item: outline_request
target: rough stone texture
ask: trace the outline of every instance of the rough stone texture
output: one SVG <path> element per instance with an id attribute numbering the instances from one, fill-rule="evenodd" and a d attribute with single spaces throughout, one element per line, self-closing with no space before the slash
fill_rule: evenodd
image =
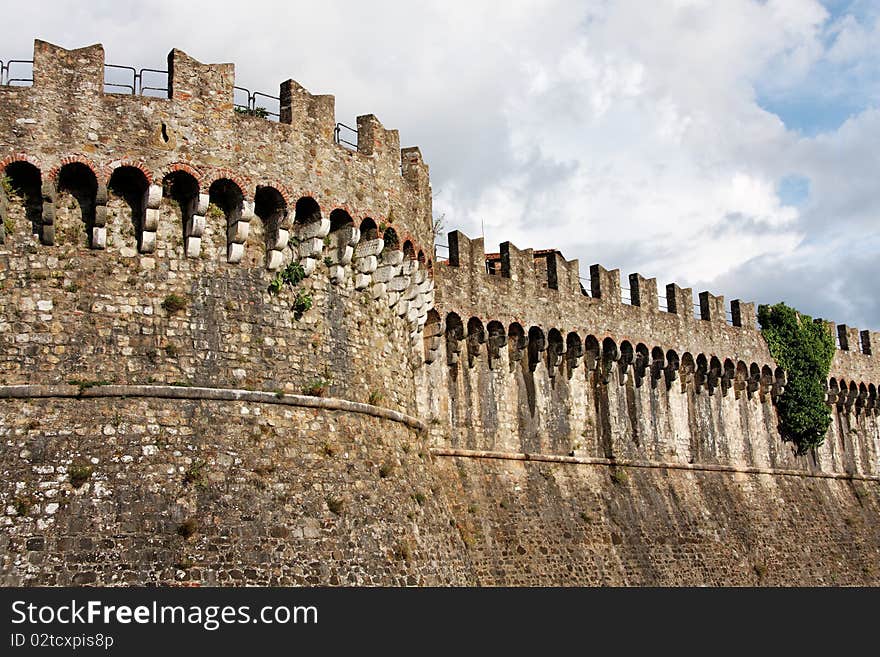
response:
<path id="1" fill-rule="evenodd" d="M 356 152 L 333 143 L 333 98 L 312 95 L 291 79 L 281 84 L 281 123 L 232 111 L 233 66 L 201 64 L 176 49 L 169 55 L 170 99 L 104 94 L 101 46 L 71 51 L 36 42 L 33 87 L 0 89 L 0 172 L 11 176 L 12 195 L 0 186 L 0 527 L 0 581 L 4 584 L 794 584 L 878 584 L 880 558 L 880 423 L 877 418 L 877 333 L 827 324 L 840 341 L 827 389 L 834 420 L 822 449 L 801 458 L 779 437 L 775 401 L 787 384 L 755 326 L 755 306 L 735 299 L 728 325 L 723 297 L 702 291 L 696 310 L 692 291 L 671 283 L 660 300 L 656 281 L 634 273 L 623 291 L 618 271 L 592 264 L 588 278 L 556 251 L 520 250 L 506 242 L 497 254 L 484 254 L 482 241 L 451 233 L 449 263 L 433 263 L 430 181 L 417 148 L 399 149 L 399 137 L 372 116 L 359 117 Z M 270 281 L 296 262 L 307 278 L 272 295 Z"/>
<path id="2" fill-rule="evenodd" d="M 467 583 L 468 550 L 450 521 L 445 499 L 431 465 L 432 457 L 417 432 L 399 423 L 358 414 L 240 402 L 92 399 L 1 401 L 4 526 L 0 541 L 1 583 L 45 585 L 197 582 L 208 585 L 241 585 L 252 584 L 443 585 Z M 88 479 L 77 488 L 70 483 L 75 471 L 88 467 Z"/>
<path id="3" fill-rule="evenodd" d="M 456 487 L 449 492 L 460 503 L 453 507 L 470 550 L 474 582 L 495 585 L 785 585 L 876 585 L 880 579 L 880 539 L 876 530 L 880 507 L 875 483 L 789 477 L 555 464 L 455 458 L 441 464 Z"/>

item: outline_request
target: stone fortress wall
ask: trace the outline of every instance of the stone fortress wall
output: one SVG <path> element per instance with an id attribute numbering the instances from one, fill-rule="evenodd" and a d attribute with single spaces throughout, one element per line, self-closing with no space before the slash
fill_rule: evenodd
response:
<path id="1" fill-rule="evenodd" d="M 67 50 L 36 41 L 32 87 L 0 86 L 0 168 L 8 181 L 0 193 L 0 433 L 1 581 L 5 584 L 630 584 L 877 583 L 878 453 L 876 334 L 838 326 L 839 344 L 827 390 L 834 420 L 822 449 L 800 457 L 778 436 L 774 403 L 787 383 L 756 328 L 754 305 L 734 300 L 728 323 L 723 298 L 702 292 L 696 319 L 690 290 L 669 285 L 661 308 L 655 281 L 632 274 L 627 302 L 622 301 L 619 273 L 594 264 L 587 279 L 556 251 L 521 251 L 506 242 L 495 255 L 457 231 L 449 234 L 449 261 L 435 262 L 428 169 L 417 148 L 400 148 L 398 135 L 371 116 L 359 116 L 356 151 L 335 142 L 333 97 L 311 95 L 291 79 L 281 84 L 279 122 L 233 111 L 233 66 L 201 64 L 176 49 L 168 57 L 168 99 L 105 92 L 102 47 Z M 269 287 L 299 264 L 302 281 Z"/>

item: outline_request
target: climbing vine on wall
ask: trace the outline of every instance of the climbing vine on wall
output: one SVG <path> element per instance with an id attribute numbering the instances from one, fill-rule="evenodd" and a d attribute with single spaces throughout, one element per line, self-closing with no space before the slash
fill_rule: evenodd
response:
<path id="1" fill-rule="evenodd" d="M 765 305 L 759 306 L 758 318 L 771 354 L 777 362 L 787 372 L 787 381 L 784 394 L 780 397 L 777 404 L 780 417 L 780 429 L 783 439 L 793 441 L 797 447 L 797 453 L 802 455 L 822 444 L 831 421 L 830 411 L 825 402 L 825 387 L 835 349 L 835 341 L 824 325 L 782 303 L 771 306 Z"/>

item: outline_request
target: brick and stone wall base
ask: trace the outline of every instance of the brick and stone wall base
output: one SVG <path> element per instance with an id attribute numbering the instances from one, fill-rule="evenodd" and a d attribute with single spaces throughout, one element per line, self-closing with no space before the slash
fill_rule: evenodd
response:
<path id="1" fill-rule="evenodd" d="M 252 585 L 819 585 L 880 583 L 880 484 L 871 478 L 839 478 L 824 473 L 739 471 L 710 465 L 691 468 L 536 455 L 431 449 L 418 419 L 346 400 L 314 399 L 237 390 L 110 386 L 68 391 L 69 386 L 34 386 L 28 399 L 24 387 L 6 387 L 0 400 L 0 525 L 0 585 Z"/>
<path id="2" fill-rule="evenodd" d="M 88 397 L 81 398 L 3 399 L 0 403 L 0 431 L 5 449 L 0 450 L 0 585 L 154 584 L 249 585 L 451 585 L 468 583 L 466 545 L 450 522 L 443 490 L 431 469 L 431 456 L 418 431 L 402 421 L 362 413 L 255 401 L 256 393 L 246 393 L 247 400 Z M 180 395 L 195 396 L 190 389 L 180 388 Z"/>
<path id="3" fill-rule="evenodd" d="M 825 477 L 736 473 L 719 471 L 652 468 L 436 455 L 436 461 L 452 487 L 446 493 L 459 504 L 452 506 L 469 544 L 475 582 L 494 585 L 656 585 L 660 586 L 741 585 L 880 585 L 880 484 L 874 481 L 834 479 Z"/>

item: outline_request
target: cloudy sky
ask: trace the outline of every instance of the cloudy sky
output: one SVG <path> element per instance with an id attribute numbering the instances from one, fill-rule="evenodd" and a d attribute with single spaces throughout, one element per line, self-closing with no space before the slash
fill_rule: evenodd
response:
<path id="1" fill-rule="evenodd" d="M 100 1 L 81 3 L 43 1 L 17 4 L 15 19 L 0 23 L 0 58 L 30 57 L 35 36 L 70 48 L 102 42 L 109 62 L 163 68 L 167 52 L 174 46 L 205 62 L 235 62 L 238 84 L 275 94 L 280 81 L 292 77 L 314 92 L 337 95 L 337 120 L 352 124 L 357 114 L 375 113 L 386 126 L 400 129 L 402 145 L 419 145 L 431 167 L 436 217 L 474 237 L 484 232 L 488 251 L 506 239 L 523 248 L 559 248 L 567 258 L 579 258 L 583 273 L 593 263 L 653 277 L 663 286 L 669 282 L 755 302 L 785 301 L 807 313 L 864 328 L 880 329 L 877 272 L 880 250 L 880 0 L 577 0 L 434 2 L 262 2 Z"/>

